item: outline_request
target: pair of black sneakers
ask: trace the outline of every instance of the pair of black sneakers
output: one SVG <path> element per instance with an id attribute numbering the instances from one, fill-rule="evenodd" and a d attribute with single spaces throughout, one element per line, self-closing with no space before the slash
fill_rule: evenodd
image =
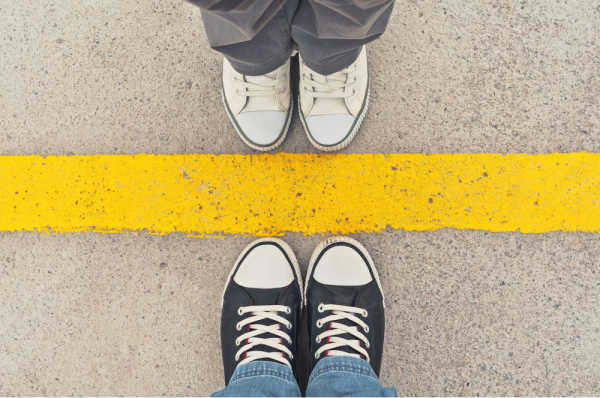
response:
<path id="1" fill-rule="evenodd" d="M 283 240 L 271 238 L 260 239 L 252 243 L 242 252 L 229 276 L 223 295 L 221 329 L 221 340 L 226 385 L 237 366 L 257 360 L 277 362 L 290 367 L 298 378 L 298 352 L 306 347 L 297 346 L 301 319 L 307 319 L 309 363 L 309 372 L 321 358 L 335 356 L 351 356 L 367 361 L 378 376 L 380 370 L 384 336 L 384 298 L 378 275 L 369 253 L 358 241 L 344 237 L 334 237 L 320 243 L 312 254 L 304 288 L 297 260 L 291 248 Z"/>

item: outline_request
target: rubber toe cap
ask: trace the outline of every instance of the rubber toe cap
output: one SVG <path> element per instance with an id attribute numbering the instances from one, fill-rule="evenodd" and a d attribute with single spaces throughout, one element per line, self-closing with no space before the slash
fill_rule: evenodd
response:
<path id="1" fill-rule="evenodd" d="M 285 127 L 287 119 L 285 112 L 277 111 L 254 111 L 250 112 L 243 112 L 235 117 L 237 123 L 242 133 L 248 140 L 257 145 L 266 147 L 274 144 L 280 137 Z"/>

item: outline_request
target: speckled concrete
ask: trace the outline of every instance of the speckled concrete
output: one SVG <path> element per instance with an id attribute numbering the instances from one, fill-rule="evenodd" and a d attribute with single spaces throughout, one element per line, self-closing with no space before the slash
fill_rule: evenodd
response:
<path id="1" fill-rule="evenodd" d="M 29 234 L 0 234 L 0 289 L 4 297 L 0 318 L 0 395 L 24 394 L 29 395 L 206 395 L 222 386 L 218 329 L 221 288 L 239 251 L 251 240 L 246 238 L 201 240 L 175 235 L 164 237 L 142 235 L 108 236 L 85 234 L 62 236 L 44 236 Z M 381 235 L 357 236 L 368 247 L 379 269 L 387 301 L 387 331 L 382 380 L 396 386 L 402 395 L 596 395 L 600 390 L 600 277 L 597 260 L 600 256 L 600 236 L 585 234 L 524 235 L 445 230 L 433 233 L 387 232 Z M 295 246 L 304 273 L 311 251 L 321 238 L 292 236 L 286 239 Z"/>
<path id="2" fill-rule="evenodd" d="M 387 34 L 372 46 L 370 61 L 373 83 L 373 102 L 362 132 L 348 152 L 529 152 L 600 151 L 600 6 L 596 0 L 499 1 L 495 0 L 398 0 Z M 249 152 L 233 133 L 221 106 L 219 88 L 220 57 L 208 50 L 198 9 L 182 1 L 117 0 L 52 2 L 48 0 L 0 3 L 0 154 L 24 153 Z M 296 119 L 290 137 L 281 150 L 297 152 L 312 151 Z"/>
<path id="3" fill-rule="evenodd" d="M 237 254 L 251 239 L 237 237 L 203 240 L 172 236 L 82 234 L 55 236 L 21 233 L 0 235 L 0 395 L 205 395 L 222 386 L 218 332 L 219 302 L 223 283 Z M 585 234 L 526 235 L 446 230 L 426 233 L 386 232 L 380 235 L 360 236 L 377 261 L 387 296 L 387 334 L 382 379 L 405 395 L 517 395 L 600 394 L 600 235 Z M 600 7 L 595 0 L 504 1 L 406 0 L 397 3 L 388 33 L 370 48 L 374 103 L 362 131 L 348 152 L 519 152 L 600 151 Z M 222 109 L 218 92 L 220 57 L 207 50 L 198 9 L 179 1 L 116 0 L 55 2 L 0 2 L 0 154 L 36 153 L 59 154 L 164 152 L 248 152 L 233 132 Z M 287 236 L 305 267 L 310 253 L 321 237 Z M 294 152 L 312 151 L 297 121 L 282 149 Z"/>

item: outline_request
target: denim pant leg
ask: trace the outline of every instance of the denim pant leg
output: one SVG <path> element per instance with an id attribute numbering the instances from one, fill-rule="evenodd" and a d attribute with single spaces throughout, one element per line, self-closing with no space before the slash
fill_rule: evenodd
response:
<path id="1" fill-rule="evenodd" d="M 261 396 L 280 397 L 301 397 L 300 390 L 293 373 L 290 368 L 282 364 L 268 361 L 255 361 L 237 367 L 232 376 L 229 383 L 224 389 L 214 393 L 212 397 L 257 397 Z"/>
<path id="2" fill-rule="evenodd" d="M 309 380 L 306 393 L 306 397 L 320 397 L 324 396 L 337 397 L 396 397 L 397 393 L 395 389 L 391 387 L 382 387 L 375 373 L 369 364 L 363 360 L 351 357 L 337 356 L 339 357 L 327 357 L 320 360 L 312 371 Z"/>

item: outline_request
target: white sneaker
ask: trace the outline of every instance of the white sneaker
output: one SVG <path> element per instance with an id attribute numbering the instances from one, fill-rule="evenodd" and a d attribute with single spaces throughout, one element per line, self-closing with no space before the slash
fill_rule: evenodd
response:
<path id="1" fill-rule="evenodd" d="M 223 99 L 226 111 L 239 136 L 247 145 L 256 150 L 267 151 L 277 148 L 285 139 L 291 120 L 293 108 L 290 81 L 290 60 L 274 71 L 260 76 L 249 76 L 241 74 L 234 70 L 230 63 L 224 58 L 223 67 Z"/>
<path id="2" fill-rule="evenodd" d="M 318 74 L 307 66 L 300 56 L 300 104 L 299 111 L 300 117 L 310 142 L 318 149 L 324 151 L 333 151 L 340 150 L 348 146 L 358 131 L 367 111 L 370 90 L 369 84 L 366 49 L 364 45 L 361 53 L 355 62 L 348 67 L 338 72 L 326 76 Z"/>

